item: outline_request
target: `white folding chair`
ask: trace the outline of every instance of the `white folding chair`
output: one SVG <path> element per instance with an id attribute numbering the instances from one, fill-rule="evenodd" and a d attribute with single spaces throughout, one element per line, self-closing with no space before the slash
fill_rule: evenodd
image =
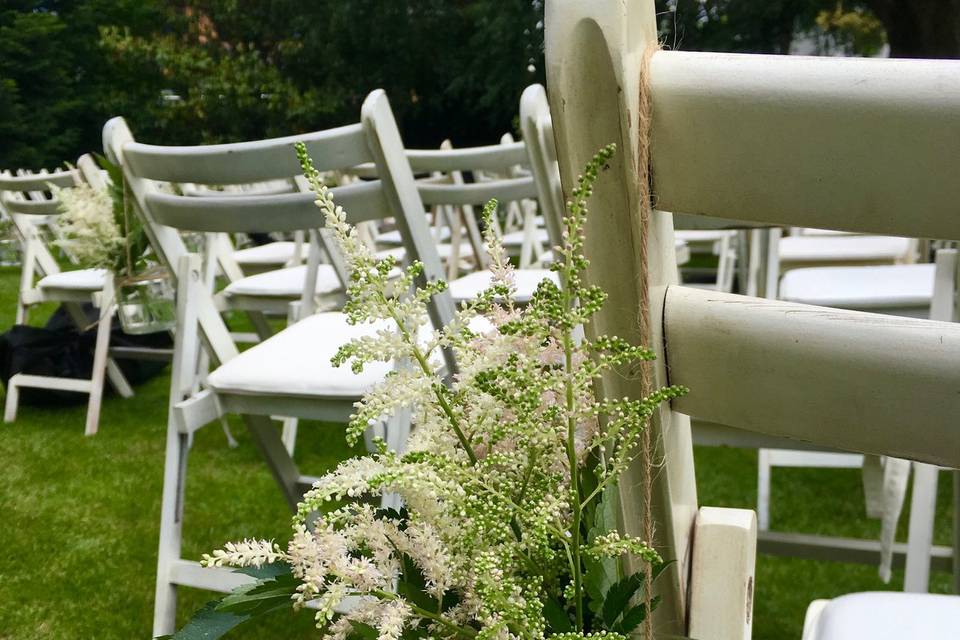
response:
<path id="1" fill-rule="evenodd" d="M 172 379 L 161 522 L 154 634 L 170 633 L 173 627 L 178 585 L 228 591 L 246 579 L 232 572 L 209 570 L 181 558 L 183 526 L 183 493 L 190 434 L 225 413 L 240 414 L 292 508 L 314 479 L 300 474 L 268 416 L 277 415 L 346 423 L 356 401 L 391 369 L 390 365 L 369 366 L 359 375 L 332 366 L 329 359 L 340 345 L 352 337 L 376 328 L 351 326 L 341 313 L 321 313 L 307 317 L 243 353 L 238 352 L 200 274 L 199 258 L 187 254 L 178 231 L 220 232 L 281 231 L 322 227 L 323 220 L 312 193 L 194 198 L 157 191 L 156 181 L 230 184 L 294 176 L 300 172 L 292 145 L 304 141 L 319 170 L 343 169 L 373 161 L 382 180 L 355 183 L 334 189 L 334 197 L 354 223 L 394 216 L 401 230 L 407 254 L 423 262 L 425 280 L 441 279 L 443 272 L 428 229 L 423 206 L 384 92 L 374 91 L 363 104 L 361 123 L 321 132 L 256 142 L 195 147 L 163 147 L 136 143 L 122 118 L 114 118 L 104 129 L 105 151 L 121 164 L 135 202 L 160 256 L 168 265 L 178 265 L 178 323 Z M 442 326 L 452 316 L 453 302 L 447 293 L 433 297 L 431 315 L 434 326 Z M 206 349 L 214 366 L 201 391 L 194 393 L 199 349 Z M 399 448 L 405 439 L 406 421 L 394 418 L 384 431 L 388 446 Z"/>
<path id="2" fill-rule="evenodd" d="M 407 156 L 414 171 L 420 173 L 461 174 L 465 172 L 484 171 L 500 176 L 510 176 L 512 169 L 529 163 L 526 145 L 522 142 L 468 148 L 429 150 L 407 150 Z M 462 207 L 482 205 L 494 194 L 502 205 L 536 199 L 539 194 L 534 176 L 528 174 L 468 183 L 455 180 L 444 182 L 418 180 L 415 185 L 424 204 L 428 206 L 447 206 Z M 471 300 L 491 285 L 492 275 L 488 269 L 482 269 L 449 281 L 449 290 L 455 302 Z M 550 269 L 515 269 L 516 300 L 521 303 L 529 301 L 540 282 L 545 279 L 558 280 Z"/>
<path id="3" fill-rule="evenodd" d="M 12 221 L 22 242 L 22 267 L 16 317 L 17 324 L 26 324 L 30 307 L 45 302 L 63 303 L 68 313 L 81 331 L 88 329 L 89 321 L 82 308 L 82 303 L 92 303 L 99 308 L 91 375 L 89 379 L 43 376 L 19 373 L 12 376 L 7 385 L 4 422 L 12 422 L 16 419 L 21 388 L 36 388 L 86 393 L 89 397 L 84 433 L 93 436 L 98 430 L 104 383 L 106 378 L 122 398 L 132 397 L 133 390 L 119 368 L 109 354 L 110 331 L 116 306 L 113 297 L 112 279 L 104 269 L 61 270 L 57 261 L 44 243 L 38 221 L 59 216 L 58 200 L 49 193 L 50 185 L 70 189 L 83 179 L 80 170 L 71 170 L 31 173 L 13 177 L 8 171 L 0 175 L 0 202 Z M 95 163 L 88 155 L 78 161 L 80 167 Z"/>
<path id="4" fill-rule="evenodd" d="M 960 185 L 952 176 L 955 149 L 941 141 L 960 139 L 960 64 L 955 62 L 840 59 L 657 51 L 656 14 L 653 0 L 556 0 L 545 7 L 547 72 L 561 172 L 567 186 L 588 157 L 603 145 L 617 141 L 620 152 L 596 187 L 587 232 L 589 279 L 606 285 L 610 297 L 595 330 L 652 345 L 660 355 L 652 384 L 684 384 L 692 391 L 655 414 L 652 428 L 663 462 L 648 503 L 656 523 L 655 544 L 676 561 L 658 582 L 662 601 L 653 618 L 658 631 L 707 638 L 747 638 L 750 634 L 753 594 L 753 530 L 746 521 L 726 527 L 722 544 L 700 530 L 688 415 L 729 441 L 755 447 L 786 439 L 848 452 L 894 456 L 952 468 L 960 466 L 959 396 L 960 327 L 955 324 L 872 314 L 698 290 L 676 285 L 671 211 L 775 226 L 791 225 L 911 237 L 958 238 L 960 227 L 955 212 Z M 643 531 L 640 466 L 621 483 L 624 527 L 631 533 Z M 602 383 L 615 393 L 641 393 L 642 381 L 612 375 Z M 887 616 L 887 637 L 904 637 L 904 620 L 917 610 L 898 607 L 899 617 Z M 853 622 L 857 635 L 823 635 L 816 640 L 878 638 Z M 956 624 L 931 612 L 927 622 L 942 624 L 936 632 L 948 638 Z M 648 177 L 658 210 L 642 217 Z"/>

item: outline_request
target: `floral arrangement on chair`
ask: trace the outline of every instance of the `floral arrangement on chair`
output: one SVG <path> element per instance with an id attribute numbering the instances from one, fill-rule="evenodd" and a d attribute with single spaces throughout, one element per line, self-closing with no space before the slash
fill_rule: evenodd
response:
<path id="1" fill-rule="evenodd" d="M 544 280 L 528 306 L 514 305 L 511 265 L 488 224 L 487 238 L 495 283 L 475 301 L 460 307 L 452 324 L 425 339 L 428 301 L 447 286 L 436 281 L 414 289 L 423 265 L 408 266 L 399 283 L 387 278 L 396 261 L 376 260 L 348 223 L 301 146 L 297 152 L 320 206 L 348 261 L 352 275 L 345 312 L 353 323 L 389 320 L 395 328 L 344 345 L 333 359 L 358 371 L 371 360 L 407 362 L 358 404 L 348 428 L 348 438 L 355 442 L 371 424 L 401 410 L 411 410 L 414 429 L 403 452 L 391 451 L 381 444 L 377 453 L 349 460 L 319 480 L 305 496 L 293 521 L 292 537 L 285 547 L 261 539 L 234 543 L 203 557 L 204 566 L 232 566 L 259 579 L 209 606 L 177 635 L 206 631 L 214 638 L 252 617 L 281 608 L 312 606 L 324 639 L 375 638 L 555 639 L 594 638 L 623 639 L 637 630 L 655 604 L 648 586 L 666 564 L 647 541 L 617 533 L 617 479 L 636 456 L 641 436 L 656 405 L 686 392 L 680 387 L 662 388 L 643 398 L 597 398 L 594 383 L 604 371 L 654 359 L 653 352 L 614 336 L 583 337 L 582 328 L 605 302 L 603 289 L 584 283 L 583 228 L 593 184 L 615 150 L 611 144 L 593 157 L 577 184 L 565 218 L 564 246 L 556 248 L 554 269 L 564 286 Z M 377 508 L 364 496 L 399 496 L 401 508 Z M 454 354 L 458 369 L 450 377 L 439 363 L 442 349 Z M 625 555 L 641 559 L 642 572 L 625 574 Z M 496 201 L 483 210 L 487 218 L 496 212 Z"/>
<path id="2" fill-rule="evenodd" d="M 96 161 L 109 177 L 106 188 L 99 188 L 84 182 L 69 188 L 51 187 L 59 202 L 60 215 L 56 224 L 61 238 L 57 243 L 83 268 L 107 269 L 113 275 L 120 320 L 126 332 L 131 334 L 156 332 L 170 329 L 175 323 L 174 293 L 167 272 L 158 265 L 143 225 L 131 209 L 121 168 L 98 154 Z"/>

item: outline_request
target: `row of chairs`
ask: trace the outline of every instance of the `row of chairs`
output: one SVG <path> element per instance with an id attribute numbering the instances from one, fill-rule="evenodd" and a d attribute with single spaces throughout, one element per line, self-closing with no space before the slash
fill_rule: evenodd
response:
<path id="1" fill-rule="evenodd" d="M 122 120 L 112 120 L 105 128 L 105 149 L 122 167 L 159 257 L 176 275 L 178 286 L 178 320 L 173 373 L 157 591 L 156 634 L 171 630 L 177 584 L 227 590 L 242 580 L 233 574 L 204 571 L 180 557 L 183 487 L 190 433 L 225 413 L 241 413 L 291 505 L 311 479 L 300 474 L 290 455 L 290 443 L 279 438 L 270 415 L 344 422 L 358 396 L 390 369 L 368 370 L 361 376 L 333 370 L 327 363 L 337 345 L 356 333 L 335 310 L 311 314 L 317 295 L 341 290 L 345 277 L 320 229 L 323 225 L 308 193 L 301 192 L 291 145 L 296 139 L 306 141 L 320 169 L 348 174 L 371 162 L 377 179 L 351 182 L 333 191 L 357 224 L 392 216 L 406 257 L 424 261 L 427 279 L 449 277 L 452 264 L 445 269 L 435 241 L 444 237 L 431 232 L 424 211 L 445 207 L 462 220 L 464 210 L 493 196 L 511 204 L 536 199 L 543 214 L 543 230 L 554 245 L 562 202 L 548 110 L 542 88 L 530 87 L 520 104 L 524 141 L 470 150 L 404 151 L 384 95 L 374 92 L 365 103 L 359 125 L 286 139 L 206 147 L 167 148 L 137 143 Z M 261 304 L 260 295 L 235 284 L 276 273 L 276 269 L 248 277 L 230 267 L 242 257 L 225 242 L 227 234 L 267 231 L 296 234 L 293 242 L 255 252 L 285 257 L 279 266 L 303 272 L 302 286 L 287 287 L 288 294 Z M 220 313 L 231 308 L 262 315 L 258 331 L 262 343 L 241 354 Z M 214 296 L 202 261 L 185 250 L 182 233 L 202 233 L 216 240 L 206 246 L 231 284 Z M 488 282 L 482 271 L 452 281 L 451 296 L 436 300 L 433 322 L 444 323 L 457 299 L 468 299 Z M 719 256 L 717 288 L 725 290 L 732 286 L 734 231 L 699 235 Z M 168 194 L 162 185 L 247 185 L 279 181 L 289 186 L 270 190 L 213 190 L 201 188 Z M 291 326 L 272 337 L 264 314 L 286 312 L 293 301 L 296 310 L 290 314 Z M 409 425 L 398 419 L 382 427 L 389 445 L 400 448 Z M 521 209 L 522 231 L 527 240 L 541 230 L 535 215 Z M 534 269 L 518 278 L 521 289 L 529 291 L 546 272 Z M 545 262 L 542 253 L 521 244 L 524 266 Z M 327 291 L 308 281 L 324 271 L 339 284 Z M 486 172 L 498 177 L 463 184 L 464 171 L 480 177 Z M 459 221 L 448 225 L 448 236 L 456 243 Z M 439 174 L 440 180 L 416 180 L 416 174 Z M 529 167 L 527 175 L 517 175 L 516 166 Z M 690 244 L 698 240 L 696 231 L 687 232 Z M 207 376 L 203 362 L 210 361 L 213 371 Z"/>

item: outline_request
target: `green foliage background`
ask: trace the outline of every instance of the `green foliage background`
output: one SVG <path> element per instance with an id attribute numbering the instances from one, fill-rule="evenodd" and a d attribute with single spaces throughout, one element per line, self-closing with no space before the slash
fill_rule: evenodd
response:
<path id="1" fill-rule="evenodd" d="M 159 0 L 5 0 L 0 7 L 0 167 L 54 166 L 100 147 L 100 127 L 109 116 L 125 115 L 140 140 L 171 144 L 231 141 L 306 131 L 357 121 L 361 100 L 375 87 L 387 90 L 408 144 L 434 146 L 451 134 L 458 145 L 494 141 L 512 126 L 523 87 L 542 80 L 542 3 L 529 0 L 261 0 L 201 0 L 194 2 L 167 2 Z"/>
<path id="2" fill-rule="evenodd" d="M 369 91 L 380 86 L 388 92 L 408 146 L 435 146 L 449 135 L 459 145 L 493 142 L 513 127 L 520 93 L 530 82 L 543 82 L 543 0 L 5 0 L 0 3 L 0 168 L 51 167 L 100 147 L 100 127 L 111 116 L 124 115 L 141 141 L 171 144 L 211 143 L 297 133 L 356 121 L 360 104 Z M 874 55 L 886 41 L 893 56 L 957 57 L 960 53 L 960 0 L 656 0 L 661 38 L 667 48 L 786 54 L 797 37 L 814 37 L 822 53 Z"/>

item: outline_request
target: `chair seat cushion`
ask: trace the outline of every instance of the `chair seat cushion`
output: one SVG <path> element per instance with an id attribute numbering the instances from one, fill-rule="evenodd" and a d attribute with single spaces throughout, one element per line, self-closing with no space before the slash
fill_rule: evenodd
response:
<path id="1" fill-rule="evenodd" d="M 281 266 L 288 263 L 293 259 L 296 249 L 296 243 L 292 241 L 279 241 L 238 250 L 233 253 L 234 260 L 240 265 L 257 266 L 267 266 L 274 265 Z M 300 260 L 306 260 L 309 250 L 309 243 L 301 243 Z"/>
<path id="2" fill-rule="evenodd" d="M 282 269 L 273 270 L 243 278 L 228 285 L 224 290 L 227 295 L 235 295 L 297 298 L 302 295 L 307 271 L 306 264 Z M 318 295 L 333 293 L 342 289 L 341 283 L 332 265 L 318 265 L 316 291 Z"/>
<path id="3" fill-rule="evenodd" d="M 358 399 L 383 380 L 389 371 L 393 370 L 393 363 L 371 362 L 358 374 L 352 373 L 349 363 L 335 368 L 330 361 L 340 346 L 355 338 L 375 335 L 378 330 L 391 329 L 392 323 L 384 321 L 372 324 L 356 325 L 348 324 L 346 315 L 340 312 L 326 312 L 310 316 L 290 326 L 264 341 L 241 353 L 218 368 L 207 377 L 207 384 L 218 393 L 326 399 Z M 473 318 L 469 325 L 478 334 L 491 330 L 492 326 L 483 318 Z M 426 342 L 432 334 L 432 326 L 421 326 L 420 340 Z M 439 367 L 442 361 L 439 352 L 432 353 L 432 361 Z"/>
<path id="4" fill-rule="evenodd" d="M 822 267 L 789 270 L 783 277 L 780 286 L 780 298 L 785 300 L 829 307 L 857 309 L 929 307 L 933 293 L 935 265 L 929 264 L 846 267 Z"/>
<path id="5" fill-rule="evenodd" d="M 104 269 L 77 269 L 79 270 L 66 271 L 50 275 L 43 278 L 38 282 L 38 287 L 75 290 L 80 291 L 98 291 L 104 288 L 110 273 Z"/>
<path id="6" fill-rule="evenodd" d="M 471 300 L 489 287 L 492 281 L 492 275 L 489 269 L 475 272 L 454 280 L 448 284 L 452 296 L 456 302 Z M 514 271 L 516 287 L 515 301 L 523 303 L 529 302 L 539 283 L 545 279 L 552 279 L 559 287 L 559 280 L 556 273 L 546 269 L 518 269 Z"/>
<path id="7" fill-rule="evenodd" d="M 352 372 L 348 363 L 336 369 L 330 361 L 340 346 L 354 338 L 374 334 L 377 330 L 388 327 L 387 323 L 376 325 L 349 325 L 345 315 L 339 312 L 316 314 L 290 326 L 225 363 L 209 375 L 207 381 L 210 387 L 219 393 L 328 398 L 358 398 L 383 379 L 392 368 L 390 363 L 370 363 L 359 375 Z"/>
<path id="8" fill-rule="evenodd" d="M 781 262 L 795 262 L 858 261 L 862 262 L 873 261 L 892 261 L 906 257 L 910 249 L 910 239 L 906 238 L 882 236 L 829 235 L 819 236 L 792 236 L 781 239 L 779 243 L 779 254 Z"/>
<path id="9" fill-rule="evenodd" d="M 805 630 L 804 640 L 891 640 L 920 639 L 930 640 L 956 638 L 960 632 L 960 597 L 956 596 L 894 592 L 865 592 L 845 595 L 827 602 L 816 620 L 812 622 L 813 630 Z"/>

